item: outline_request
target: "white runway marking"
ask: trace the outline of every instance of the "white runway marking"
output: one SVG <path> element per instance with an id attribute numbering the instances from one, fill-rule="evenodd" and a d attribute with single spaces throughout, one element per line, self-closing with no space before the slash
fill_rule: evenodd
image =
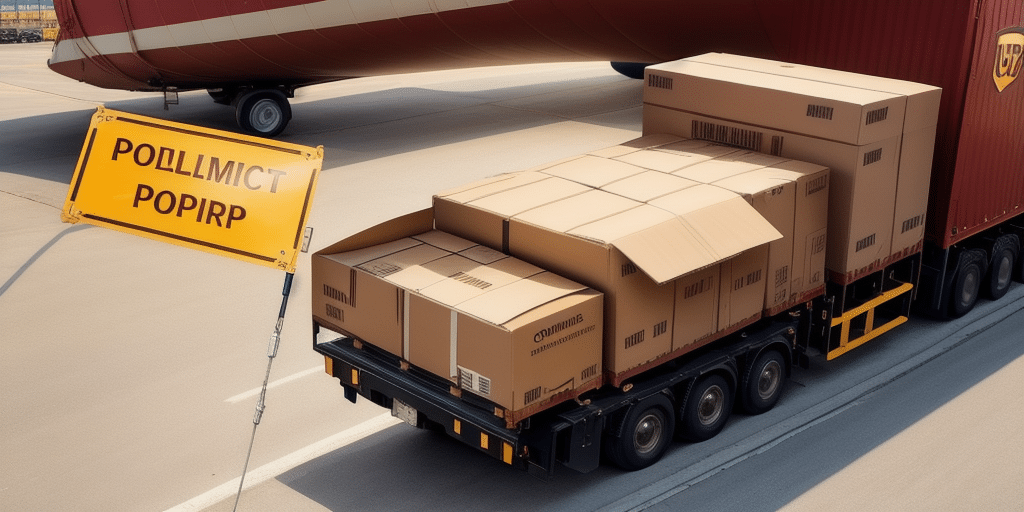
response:
<path id="1" fill-rule="evenodd" d="M 357 425 L 328 438 L 298 450 L 281 458 L 248 472 L 245 479 L 243 490 L 256 486 L 303 463 L 360 440 L 369 435 L 402 422 L 399 419 L 392 417 L 390 413 L 385 413 Z M 165 512 L 182 512 L 199 511 L 212 506 L 236 494 L 239 486 L 240 476 L 174 507 Z"/>
<path id="2" fill-rule="evenodd" d="M 323 371 L 323 366 L 321 365 L 283 378 L 270 382 L 267 387 L 269 389 L 306 376 L 310 375 L 314 373 Z M 231 397 L 225 400 L 225 402 L 234 404 L 242 401 L 248 398 L 258 396 L 263 388 L 259 387 Z"/>

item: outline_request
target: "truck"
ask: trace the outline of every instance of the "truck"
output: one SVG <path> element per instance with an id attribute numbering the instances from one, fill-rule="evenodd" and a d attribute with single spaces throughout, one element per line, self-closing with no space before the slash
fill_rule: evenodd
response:
<path id="1" fill-rule="evenodd" d="M 730 302 L 727 314 L 743 317 L 726 321 L 724 305 L 710 311 L 720 319 L 709 335 L 697 332 L 688 343 L 618 367 L 606 342 L 601 372 L 582 372 L 570 387 L 553 386 L 540 405 L 494 402 L 481 393 L 478 376 L 445 357 L 430 371 L 400 346 L 386 350 L 381 343 L 338 327 L 343 312 L 321 296 L 354 302 L 355 290 L 318 289 L 317 281 L 325 271 L 314 262 L 313 349 L 324 356 L 326 373 L 339 380 L 346 398 L 354 403 L 360 395 L 417 427 L 436 429 L 513 467 L 548 476 L 560 465 L 582 472 L 592 471 L 605 459 L 626 470 L 639 470 L 658 461 L 675 438 L 701 442 L 717 435 L 734 409 L 750 414 L 766 413 L 779 401 L 792 367 L 820 359 L 833 359 L 887 333 L 892 337 L 913 312 L 944 318 L 966 315 L 981 297 L 998 301 L 1015 280 L 1024 282 L 1024 85 L 1019 79 L 1024 53 L 1024 7 L 1018 2 L 975 2 L 939 10 L 927 6 L 901 13 L 841 6 L 808 6 L 817 22 L 805 26 L 793 21 L 790 39 L 776 46 L 778 62 L 727 55 L 696 56 L 679 69 L 675 64 L 649 66 L 645 73 L 644 138 L 531 172 L 556 174 L 587 159 L 588 165 L 630 151 L 664 157 L 667 146 L 684 147 L 687 155 L 734 151 L 732 161 L 774 157 L 765 167 L 787 160 L 786 150 L 797 137 L 788 125 L 773 131 L 753 120 L 733 119 L 719 112 L 690 112 L 686 106 L 666 106 L 647 91 L 680 82 L 694 69 L 725 76 L 759 73 L 770 81 L 811 80 L 828 90 L 829 76 L 856 83 L 860 76 L 883 77 L 919 85 L 936 103 L 926 142 L 924 179 L 906 190 L 909 195 L 927 189 L 927 210 L 901 220 L 899 212 L 867 226 L 889 237 L 888 250 L 864 264 L 834 261 L 810 268 L 824 268 L 819 286 L 809 274 L 775 301 L 762 282 L 763 303 L 753 317 L 740 314 Z M 514 245 L 516 224 L 507 217 L 485 233 L 463 208 L 457 222 L 445 221 L 444 210 L 461 191 L 435 196 L 434 208 L 389 221 L 318 252 L 318 256 L 404 239 L 442 229 L 493 251 L 519 257 L 533 265 L 584 283 L 583 252 L 571 252 L 568 265 Z M 660 277 L 653 264 L 629 260 L 621 266 L 624 275 L 639 268 L 657 283 L 671 282 L 771 244 L 782 235 L 769 227 L 735 233 L 725 224 L 725 232 L 707 231 L 734 249 L 680 267 Z M 587 284 L 605 295 L 604 330 L 612 333 L 628 320 L 614 289 Z M 582 325 L 583 314 L 545 323 L 529 346 Z M 921 138 L 904 124 L 896 137 L 897 157 L 909 155 Z M 834 238 L 836 217 L 848 223 L 854 206 L 829 199 L 829 236 Z M 656 323 L 653 337 L 625 337 L 626 346 L 649 346 L 659 333 L 680 325 Z M 726 282 L 732 292 L 763 274 L 733 272 Z M 893 113 L 868 101 L 864 110 L 869 125 Z M 874 246 L 877 238 L 848 236 L 851 251 Z M 916 228 L 921 236 L 904 246 L 891 241 Z M 832 116 L 833 111 L 808 107 L 806 117 Z M 899 16 L 900 30 L 880 21 L 890 13 Z M 834 190 L 845 187 L 834 168 L 829 178 Z M 883 154 L 872 150 L 856 154 L 866 162 Z M 668 123 L 654 114 L 659 109 L 678 118 Z M 548 180 L 528 173 L 507 180 Z M 814 237 L 799 253 L 816 254 Z M 858 132 L 851 147 L 869 149 Z M 402 303 L 380 315 L 403 315 Z M 625 253 L 632 249 L 624 241 L 614 248 Z M 871 84 L 873 98 L 886 92 Z M 838 75 L 814 75 L 822 70 L 836 70 Z M 677 305 L 684 286 L 675 284 Z M 941 100 L 926 90 L 941 89 Z M 735 215 L 750 214 L 740 204 Z M 763 107 L 773 117 L 776 105 Z M 503 187 L 498 179 L 483 185 Z M 721 219 L 721 212 L 701 218 Z"/>

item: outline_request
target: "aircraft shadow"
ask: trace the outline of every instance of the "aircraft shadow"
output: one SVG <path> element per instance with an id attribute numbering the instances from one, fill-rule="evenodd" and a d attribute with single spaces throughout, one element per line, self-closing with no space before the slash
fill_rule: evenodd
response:
<path id="1" fill-rule="evenodd" d="M 543 480 L 513 469 L 443 435 L 419 430 L 400 424 L 283 473 L 276 480 L 329 510 L 552 510 L 597 510 L 627 494 L 642 491 L 652 483 L 671 477 L 795 415 L 842 390 L 860 382 L 855 376 L 875 373 L 893 366 L 893 347 L 900 339 L 890 336 L 826 365 L 823 360 L 809 370 L 796 370 L 781 406 L 762 416 L 734 415 L 724 432 L 713 441 L 699 444 L 675 443 L 662 461 L 643 471 L 628 473 L 604 465 L 590 474 L 580 474 L 559 466 L 551 479 Z M 1024 354 L 1024 344 L 1000 342 L 1000 346 L 970 348 L 970 360 L 948 353 L 934 359 L 918 371 L 942 373 L 922 389 L 901 390 L 895 398 L 885 396 L 895 390 L 905 376 L 862 400 L 895 400 L 894 404 L 873 413 L 871 426 L 846 436 L 804 439 L 800 434 L 763 453 L 752 457 L 704 482 L 693 483 L 675 500 L 655 506 L 653 510 L 678 510 L 682 501 L 686 510 L 707 511 L 744 509 L 777 510 L 902 432 Z M 968 323 L 966 318 L 948 324 L 921 318 L 911 322 L 927 332 L 936 340 Z M 1020 284 L 1001 302 L 979 304 L 979 316 L 1003 306 L 1019 309 L 1024 305 L 1024 288 Z M 793 443 L 811 443 L 799 449 L 823 453 L 826 463 L 801 458 Z M 814 429 L 833 429 L 839 418 L 810 427 Z M 722 484 L 713 483 L 718 477 L 726 479 Z"/>
<path id="2" fill-rule="evenodd" d="M 573 80 L 464 91 L 449 91 L 417 87 L 404 87 L 304 101 L 302 88 L 293 107 L 293 119 L 279 140 L 326 148 L 324 170 L 391 155 L 507 133 L 552 123 L 572 121 L 632 129 L 638 128 L 641 82 L 611 74 Z M 57 182 L 69 183 L 94 110 L 86 109 L 0 121 L 0 171 Z M 105 103 L 107 108 L 205 127 L 237 132 L 233 108 L 213 103 L 204 91 L 181 93 L 178 104 L 165 111 L 159 98 L 150 97 Z"/>

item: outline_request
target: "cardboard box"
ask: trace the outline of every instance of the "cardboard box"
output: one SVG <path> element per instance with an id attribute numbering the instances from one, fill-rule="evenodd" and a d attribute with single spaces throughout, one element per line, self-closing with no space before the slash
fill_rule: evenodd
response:
<path id="1" fill-rule="evenodd" d="M 831 169 L 829 185 L 829 212 L 826 260 L 826 267 L 838 281 L 848 282 L 877 269 L 889 259 L 892 247 L 892 223 L 889 219 L 895 215 L 898 161 L 901 145 L 900 136 L 861 146 L 852 145 L 697 115 L 645 104 L 643 122 L 645 132 L 667 132 L 684 137 L 721 136 L 731 140 L 730 134 L 743 133 L 746 140 L 761 141 L 750 145 L 753 151 L 771 151 L 773 155 L 818 164 Z"/>
<path id="2" fill-rule="evenodd" d="M 444 378 L 513 412 L 544 406 L 556 393 L 570 396 L 584 387 L 599 385 L 603 328 L 603 295 L 579 284 L 493 250 L 440 231 L 429 231 L 362 248 L 346 239 L 336 244 L 351 250 L 333 255 L 330 247 L 314 255 L 314 283 L 327 287 L 351 285 L 354 306 L 337 316 L 321 317 L 314 306 L 314 319 L 395 354 L 414 365 Z M 325 307 L 336 299 L 334 292 L 314 293 L 314 301 Z M 366 299 L 364 293 L 378 289 L 385 290 Z"/>
<path id="3" fill-rule="evenodd" d="M 906 96 L 836 84 L 683 60 L 648 66 L 645 71 L 644 103 L 766 127 L 856 145 L 868 144 L 898 136 L 902 133 L 906 106 Z"/>
<path id="4" fill-rule="evenodd" d="M 828 227 L 830 170 L 826 167 L 797 160 L 790 160 L 755 172 L 763 177 L 789 180 L 795 182 L 795 199 L 793 231 L 793 264 L 791 268 L 790 285 L 791 295 L 784 307 L 788 307 L 808 300 L 819 295 L 825 284 L 825 263 Z"/>
<path id="5" fill-rule="evenodd" d="M 517 411 L 544 404 L 557 394 L 570 393 L 598 380 L 601 376 L 602 294 L 588 289 L 536 304 L 532 302 L 522 303 L 522 299 L 537 289 L 560 289 L 564 280 L 550 273 L 543 273 L 496 290 L 463 305 L 474 314 L 460 315 L 457 322 L 458 338 L 458 361 L 461 388 L 479 395 L 507 409 Z M 508 312 L 500 315 L 490 314 L 497 311 Z M 523 311 L 513 316 L 508 313 Z"/>
<path id="6" fill-rule="evenodd" d="M 903 137 L 899 162 L 894 224 L 892 238 L 892 259 L 897 260 L 916 252 L 920 249 L 924 234 L 924 224 L 928 195 L 937 121 L 941 97 L 941 88 L 924 84 L 816 67 L 721 53 L 710 53 L 685 59 L 694 62 L 743 69 L 813 81 L 884 92 L 905 97 L 906 105 L 902 129 Z"/>
<path id="7" fill-rule="evenodd" d="M 650 204 L 670 212 L 684 220 L 719 254 L 730 254 L 720 265 L 720 278 L 719 307 L 717 331 L 723 331 L 760 317 L 764 309 L 764 300 L 766 289 L 765 275 L 768 263 L 768 243 L 781 239 L 783 235 L 754 210 L 756 220 L 751 218 L 737 223 L 738 217 L 743 215 L 744 207 L 751 208 L 744 198 L 734 192 L 713 185 L 697 185 L 649 202 Z M 765 237 L 764 232 L 774 232 L 777 236 Z"/>
<path id="8" fill-rule="evenodd" d="M 796 181 L 765 172 L 771 168 L 763 168 L 714 182 L 715 185 L 740 194 L 767 220 L 782 234 L 782 238 L 768 244 L 768 254 L 763 307 L 767 314 L 790 306 L 791 290 L 791 281 L 793 273 L 793 246 L 796 215 Z M 828 211 L 821 211 L 823 224 Z"/>
<path id="9" fill-rule="evenodd" d="M 433 201 L 434 217 L 437 229 L 471 240 L 507 254 L 507 219 L 514 215 L 545 204 L 591 190 L 589 186 L 537 172 L 515 173 L 500 181 L 487 180 L 478 187 L 469 186 L 435 195 Z"/>
<path id="10" fill-rule="evenodd" d="M 923 243 L 935 140 L 936 127 L 932 126 L 903 134 L 896 193 L 896 200 L 892 238 L 892 252 L 891 261 L 896 261 L 919 251 Z"/>

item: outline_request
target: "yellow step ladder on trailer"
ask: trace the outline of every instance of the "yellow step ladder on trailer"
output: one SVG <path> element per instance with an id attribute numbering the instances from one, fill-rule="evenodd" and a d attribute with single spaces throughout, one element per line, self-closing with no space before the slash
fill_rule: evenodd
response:
<path id="1" fill-rule="evenodd" d="M 839 344 L 837 348 L 831 348 L 827 353 L 827 360 L 832 360 L 856 348 L 906 322 L 909 318 L 904 314 L 899 315 L 875 327 L 875 314 L 877 308 L 906 294 L 913 289 L 913 284 L 905 283 L 896 288 L 883 292 L 878 296 L 860 305 L 845 312 L 840 316 L 832 319 L 831 325 L 833 336 L 837 327 L 839 331 Z"/>

